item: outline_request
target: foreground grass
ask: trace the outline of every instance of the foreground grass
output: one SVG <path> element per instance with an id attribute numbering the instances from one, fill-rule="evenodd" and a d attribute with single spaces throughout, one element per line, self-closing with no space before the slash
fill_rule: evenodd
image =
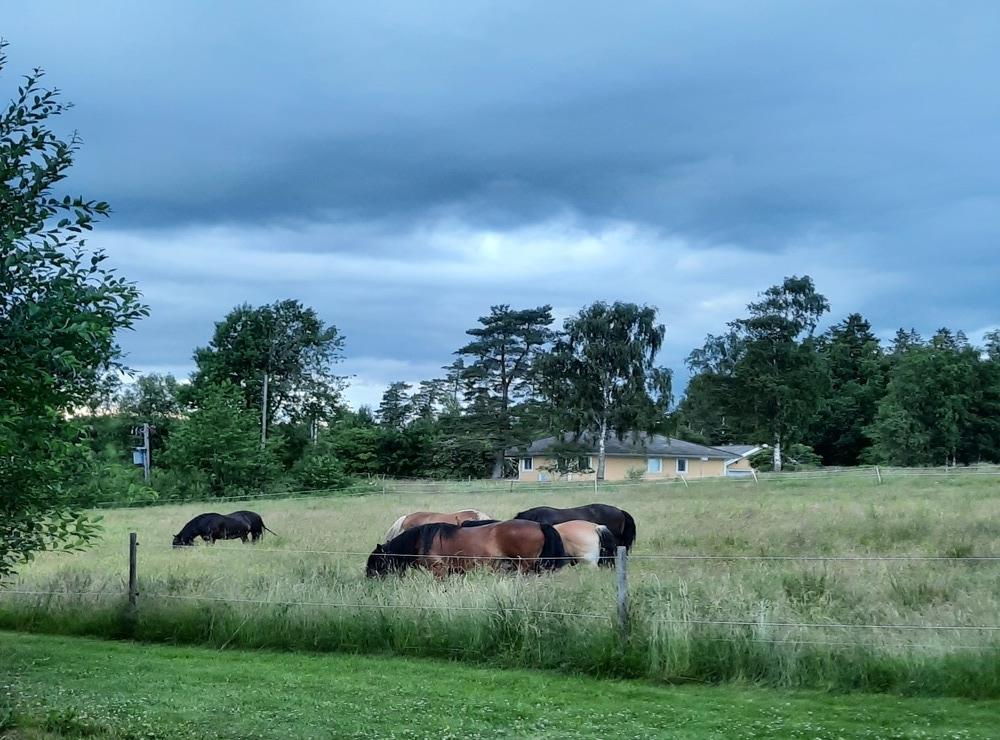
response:
<path id="1" fill-rule="evenodd" d="M 440 662 L 336 655 L 320 656 L 182 648 L 0 633 L 0 721 L 7 701 L 10 737 L 181 738 L 185 737 L 276 738 L 318 737 L 441 738 L 598 738 L 613 737 L 728 738 L 983 738 L 996 737 L 1000 703 L 948 699 L 918 700 L 858 695 L 834 695 L 737 687 L 655 686 L 640 683 L 561 676 L 522 670 L 500 672 Z"/>
<path id="2" fill-rule="evenodd" d="M 483 572 L 438 583 L 424 573 L 374 583 L 363 578 L 364 558 L 397 515 L 418 509 L 451 510 L 473 507 L 502 518 L 535 504 L 572 505 L 591 501 L 594 491 L 510 492 L 504 490 L 265 500 L 251 504 L 188 504 L 105 511 L 105 538 L 92 550 L 67 556 L 45 555 L 26 567 L 9 589 L 58 593 L 16 594 L 0 590 L 0 628 L 230 647 L 378 653 L 458 659 L 495 666 L 544 668 L 609 677 L 639 677 L 663 681 L 746 682 L 789 688 L 889 691 L 906 694 L 1000 697 L 1000 631 L 873 629 L 861 625 L 1000 625 L 1000 563 L 969 560 L 970 556 L 1000 554 L 1000 489 L 994 477 L 967 477 L 895 480 L 881 486 L 859 479 L 800 480 L 647 486 L 606 491 L 600 498 L 631 510 L 637 521 L 639 538 L 630 569 L 633 621 L 632 638 L 623 645 L 616 630 L 613 574 L 572 568 L 541 578 L 509 578 Z M 169 539 L 189 517 L 206 510 L 248 508 L 259 510 L 270 528 L 282 535 L 252 547 L 233 542 L 173 551 Z M 949 561 L 858 561 L 650 560 L 642 557 L 660 553 L 721 556 L 788 555 L 909 555 L 954 557 Z M 122 619 L 127 533 L 139 532 L 140 609 L 135 622 Z"/>

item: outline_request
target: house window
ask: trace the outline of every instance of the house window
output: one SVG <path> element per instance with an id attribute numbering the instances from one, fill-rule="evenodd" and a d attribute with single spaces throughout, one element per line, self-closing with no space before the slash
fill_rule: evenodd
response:
<path id="1" fill-rule="evenodd" d="M 583 456 L 579 457 L 577 463 L 579 471 L 587 471 L 591 469 L 590 458 L 589 456 Z"/>
<path id="2" fill-rule="evenodd" d="M 657 458 L 651 457 L 647 459 L 647 472 L 651 474 L 658 474 L 662 472 L 662 458 Z"/>
<path id="3" fill-rule="evenodd" d="M 679 458 L 676 461 L 676 472 L 682 474 L 687 473 L 688 470 L 687 459 Z"/>
<path id="4" fill-rule="evenodd" d="M 525 471 L 531 471 L 533 468 L 533 458 L 529 457 L 525 457 L 522 461 L 522 469 Z"/>

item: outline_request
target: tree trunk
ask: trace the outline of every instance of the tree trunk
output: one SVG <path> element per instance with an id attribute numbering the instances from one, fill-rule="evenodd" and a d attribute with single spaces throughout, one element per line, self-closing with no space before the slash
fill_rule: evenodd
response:
<path id="1" fill-rule="evenodd" d="M 268 402 L 268 385 L 269 375 L 266 370 L 263 375 L 263 381 L 261 407 L 261 448 L 263 449 L 266 445 Z"/>
<path id="2" fill-rule="evenodd" d="M 781 472 L 782 468 L 781 451 L 781 437 L 779 433 L 775 438 L 773 450 L 773 468 L 774 472 Z"/>
<path id="3" fill-rule="evenodd" d="M 606 451 L 605 450 L 606 445 L 607 425 L 606 419 L 602 419 L 600 425 L 598 444 L 598 465 L 596 475 L 597 480 L 603 481 L 605 476 Z"/>
<path id="4" fill-rule="evenodd" d="M 499 479 L 503 477 L 504 465 L 504 451 L 501 450 L 496 451 L 492 474 L 492 479 Z"/>

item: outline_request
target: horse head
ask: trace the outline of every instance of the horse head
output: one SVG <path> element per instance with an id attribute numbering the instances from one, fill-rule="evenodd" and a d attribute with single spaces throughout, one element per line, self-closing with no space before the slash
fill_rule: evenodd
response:
<path id="1" fill-rule="evenodd" d="M 366 566 L 366 577 L 370 578 L 386 576 L 391 568 L 391 560 L 382 544 L 377 544 L 375 548 L 369 557 Z"/>

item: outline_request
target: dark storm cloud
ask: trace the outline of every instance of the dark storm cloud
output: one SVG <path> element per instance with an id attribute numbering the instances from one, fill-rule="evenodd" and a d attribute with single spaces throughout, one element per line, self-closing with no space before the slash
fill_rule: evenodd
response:
<path id="1" fill-rule="evenodd" d="M 3 9 L 0 31 L 11 43 L 8 76 L 40 64 L 77 105 L 66 121 L 86 139 L 69 188 L 111 201 L 117 213 L 105 230 L 116 257 L 150 297 L 155 316 L 125 342 L 147 366 L 189 365 L 190 347 L 208 340 L 212 320 L 236 303 L 292 296 L 306 298 L 346 329 L 354 356 L 372 358 L 366 368 L 396 373 L 402 359 L 425 368 L 446 361 L 465 328 L 493 302 L 555 303 L 569 310 L 595 298 L 646 300 L 668 309 L 675 343 L 666 357 L 675 366 L 698 338 L 735 314 L 754 293 L 790 273 L 813 273 L 839 313 L 862 309 L 883 332 L 908 322 L 926 331 L 945 323 L 975 331 L 996 323 L 1000 185 L 1000 98 L 995 93 L 1000 12 L 994 3 L 693 2 L 687 3 L 364 3 L 120 3 L 27 3 Z M 508 257 L 494 260 L 494 241 Z"/>
<path id="2" fill-rule="evenodd" d="M 115 202 L 121 223 L 166 224 L 334 216 L 359 219 L 422 218 L 429 209 L 445 209 L 496 225 L 538 220 L 567 207 L 587 217 L 635 219 L 715 239 L 742 240 L 775 248 L 790 234 L 816 223 L 852 229 L 892 208 L 954 201 L 975 188 L 996 192 L 998 97 L 987 93 L 990 78 L 1000 66 L 992 5 L 900 4 L 788 3 L 635 5 L 613 11 L 596 4 L 521 4 L 383 5 L 367 10 L 312 4 L 269 5 L 172 3 L 157 11 L 146 5 L 115 5 L 113 14 L 71 5 L 57 25 L 42 2 L 5 22 L 15 61 L 42 63 L 81 106 L 72 120 L 89 141 L 77 182 L 90 184 Z"/>

